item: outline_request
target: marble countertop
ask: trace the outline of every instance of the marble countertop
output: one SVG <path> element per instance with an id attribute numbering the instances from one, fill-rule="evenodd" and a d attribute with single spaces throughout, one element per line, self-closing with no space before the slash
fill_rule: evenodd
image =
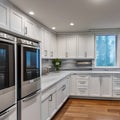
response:
<path id="1" fill-rule="evenodd" d="M 96 74 L 120 74 L 120 71 L 61 71 L 57 72 L 52 72 L 46 75 L 43 75 L 41 78 L 41 90 L 42 92 L 49 88 L 50 87 L 54 85 L 64 78 L 65 77 L 71 74 L 93 74 L 91 73 Z"/>

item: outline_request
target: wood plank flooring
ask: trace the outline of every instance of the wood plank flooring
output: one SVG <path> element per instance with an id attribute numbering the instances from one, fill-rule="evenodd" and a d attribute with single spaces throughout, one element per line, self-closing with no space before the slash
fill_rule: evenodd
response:
<path id="1" fill-rule="evenodd" d="M 73 99 L 69 99 L 61 109 L 55 116 L 55 117 L 51 119 L 54 120 L 120 120 L 120 101 L 110 101 L 94 100 L 89 100 Z"/>

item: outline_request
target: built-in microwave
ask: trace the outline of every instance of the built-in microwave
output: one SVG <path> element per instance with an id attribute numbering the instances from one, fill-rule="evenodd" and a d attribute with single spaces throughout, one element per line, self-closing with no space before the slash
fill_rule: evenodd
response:
<path id="1" fill-rule="evenodd" d="M 16 76 L 15 78 L 16 74 L 15 75 L 16 71 L 15 68 L 16 70 L 15 57 L 16 59 L 15 55 L 16 47 L 15 48 L 16 44 L 16 37 L 9 35 L 5 33 L 1 33 L 0 31 L 0 114 L 2 114 L 2 112 L 6 110 L 12 106 L 15 105 L 15 82 Z"/>

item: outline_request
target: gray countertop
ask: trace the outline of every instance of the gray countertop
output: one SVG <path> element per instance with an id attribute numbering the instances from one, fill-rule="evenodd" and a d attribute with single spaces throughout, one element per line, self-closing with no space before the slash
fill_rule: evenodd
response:
<path id="1" fill-rule="evenodd" d="M 46 75 L 43 75 L 41 78 L 41 90 L 42 92 L 49 88 L 50 87 L 54 85 L 64 78 L 65 77 L 71 74 L 120 74 L 120 71 L 60 71 L 58 72 L 52 72 Z"/>

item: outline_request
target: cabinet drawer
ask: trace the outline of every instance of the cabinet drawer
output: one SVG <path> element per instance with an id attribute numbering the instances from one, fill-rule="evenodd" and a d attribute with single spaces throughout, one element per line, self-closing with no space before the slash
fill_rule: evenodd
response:
<path id="1" fill-rule="evenodd" d="M 113 76 L 113 80 L 117 80 L 115 79 L 120 80 L 120 74 L 114 74 Z"/>
<path id="2" fill-rule="evenodd" d="M 116 80 L 114 81 L 113 82 L 113 90 L 120 90 L 120 81 Z"/>
<path id="3" fill-rule="evenodd" d="M 84 96 L 88 96 L 88 89 L 86 88 L 77 88 L 77 95 Z"/>
<path id="4" fill-rule="evenodd" d="M 77 75 L 76 78 L 78 80 L 86 80 L 87 79 L 88 80 L 89 79 L 89 75 Z"/>
<path id="5" fill-rule="evenodd" d="M 77 82 L 77 86 L 88 86 L 88 80 L 78 80 Z"/>
<path id="6" fill-rule="evenodd" d="M 113 97 L 120 97 L 120 90 L 118 91 L 113 91 Z"/>
<path id="7" fill-rule="evenodd" d="M 50 88 L 43 92 L 42 93 L 42 97 L 41 98 L 43 102 L 46 98 L 47 98 L 52 94 L 56 92 L 56 86 L 54 86 Z"/>

